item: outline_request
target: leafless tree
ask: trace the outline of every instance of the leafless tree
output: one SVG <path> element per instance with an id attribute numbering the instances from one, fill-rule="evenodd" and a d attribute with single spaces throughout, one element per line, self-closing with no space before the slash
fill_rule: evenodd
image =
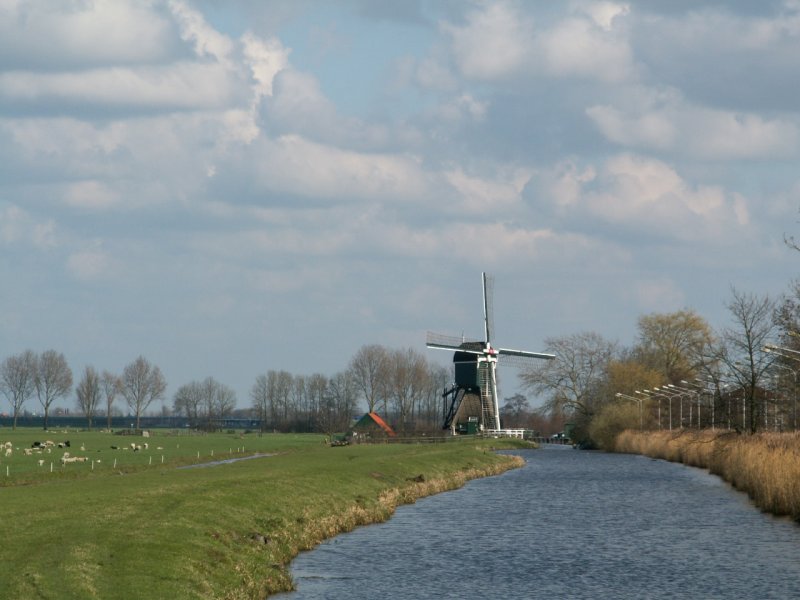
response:
<path id="1" fill-rule="evenodd" d="M 252 405 L 260 422 L 260 428 L 262 432 L 266 430 L 268 411 L 268 407 L 269 397 L 267 376 L 262 374 L 257 376 L 256 380 L 250 392 L 250 396 L 252 401 Z"/>
<path id="2" fill-rule="evenodd" d="M 44 429 L 47 431 L 49 411 L 52 404 L 57 398 L 65 396 L 71 391 L 73 380 L 72 372 L 63 354 L 53 350 L 47 350 L 36 359 L 36 371 L 34 382 L 36 393 L 44 412 Z"/>
<path id="3" fill-rule="evenodd" d="M 766 295 L 762 296 L 740 292 L 733 287 L 731 293 L 732 297 L 727 306 L 733 321 L 733 326 L 724 330 L 722 335 L 725 345 L 724 361 L 743 394 L 746 421 L 742 426 L 753 433 L 757 431 L 761 410 L 756 397 L 762 380 L 767 373 L 774 359 L 773 355 L 763 351 L 764 345 L 770 341 L 778 328 L 774 320 L 775 302 Z"/>
<path id="4" fill-rule="evenodd" d="M 151 364 L 144 357 L 140 356 L 124 368 L 122 379 L 122 393 L 130 409 L 134 412 L 136 419 L 136 428 L 139 429 L 141 415 L 153 401 L 162 399 L 166 386 L 166 382 L 159 368 Z"/>
<path id="5" fill-rule="evenodd" d="M 389 353 L 385 347 L 375 344 L 360 347 L 350 363 L 350 370 L 355 388 L 366 402 L 369 412 L 374 412 L 379 401 L 383 400 L 385 412 L 386 406 L 387 382 L 389 370 Z"/>
<path id="6" fill-rule="evenodd" d="M 0 389 L 11 404 L 13 415 L 13 429 L 16 429 L 18 416 L 25 402 L 33 395 L 35 388 L 36 366 L 36 355 L 30 349 L 22 353 L 6 358 L 0 367 Z"/>
<path id="7" fill-rule="evenodd" d="M 355 413 L 357 402 L 357 396 L 355 388 L 352 383 L 352 376 L 345 371 L 336 374 L 328 380 L 327 390 L 323 398 L 319 413 L 318 422 L 323 433 L 331 434 L 344 431 L 349 427 Z"/>
<path id="8" fill-rule="evenodd" d="M 221 383 L 217 383 L 215 391 L 213 408 L 214 410 L 215 417 L 221 421 L 228 417 L 236 407 L 237 401 L 236 395 L 233 389 Z"/>
<path id="9" fill-rule="evenodd" d="M 609 363 L 617 351 L 616 344 L 607 340 L 597 333 L 589 332 L 562 337 L 545 339 L 546 351 L 557 356 L 554 360 L 544 361 L 529 369 L 520 373 L 520 378 L 524 386 L 536 395 L 549 394 L 544 406 L 551 412 L 558 413 L 565 411 L 577 413 L 584 416 L 591 416 L 602 402 L 599 392 L 603 387 Z"/>
<path id="10" fill-rule="evenodd" d="M 419 428 L 434 430 L 440 430 L 442 425 L 442 394 L 444 390 L 453 379 L 452 368 L 429 362 L 425 384 L 425 388 L 419 402 L 418 411 Z"/>
<path id="11" fill-rule="evenodd" d="M 91 431 L 93 418 L 100 404 L 101 398 L 101 377 L 92 366 L 86 366 L 82 378 L 76 387 L 77 407 L 87 418 L 88 422 L 88 427 Z"/>
<path id="12" fill-rule="evenodd" d="M 408 427 L 414 420 L 416 406 L 425 393 L 427 380 L 428 366 L 426 358 L 420 353 L 412 348 L 394 350 L 390 352 L 390 365 L 388 383 L 388 390 L 397 417 L 400 430 L 405 433 Z"/>
<path id="13" fill-rule="evenodd" d="M 200 423 L 203 400 L 203 392 L 202 385 L 197 382 L 191 382 L 191 383 L 180 386 L 176 392 L 173 399 L 173 409 L 176 414 L 186 416 L 191 426 L 196 428 Z"/>
<path id="14" fill-rule="evenodd" d="M 120 377 L 108 371 L 104 371 L 100 379 L 100 385 L 106 404 L 107 429 L 111 430 L 112 426 L 112 409 L 116 396 L 122 392 L 122 382 Z"/>

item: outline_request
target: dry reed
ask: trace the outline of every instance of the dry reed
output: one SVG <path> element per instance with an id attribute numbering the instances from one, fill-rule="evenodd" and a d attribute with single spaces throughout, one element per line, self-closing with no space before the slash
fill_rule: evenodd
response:
<path id="1" fill-rule="evenodd" d="M 748 495 L 760 509 L 773 514 L 790 516 L 800 522 L 800 433 L 761 433 L 753 435 L 741 435 L 733 432 L 707 431 L 696 432 L 680 431 L 636 432 L 628 430 L 618 436 L 615 446 L 617 452 L 634 453 L 708 469 Z"/>

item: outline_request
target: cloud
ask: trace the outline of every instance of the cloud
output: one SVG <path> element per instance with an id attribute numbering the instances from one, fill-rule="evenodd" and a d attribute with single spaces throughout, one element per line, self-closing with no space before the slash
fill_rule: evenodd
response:
<path id="1" fill-rule="evenodd" d="M 651 4 L 637 3 L 632 11 L 631 43 L 638 60 L 651 79 L 678 89 L 693 102 L 720 108 L 748 111 L 768 109 L 794 111 L 796 106 L 796 74 L 800 66 L 800 12 L 790 3 L 769 2 L 725 3 L 692 3 L 678 10 L 666 12 Z"/>
<path id="2" fill-rule="evenodd" d="M 242 101 L 241 91 L 231 73 L 220 65 L 183 62 L 166 66 L 128 67 L 105 68 L 62 73 L 9 72 L 0 74 L 0 103 L 24 112 L 35 110 L 59 114 L 68 113 L 86 113 L 93 107 L 102 107 L 102 111 L 165 111 L 222 108 Z"/>
<path id="3" fill-rule="evenodd" d="M 576 77 L 607 82 L 621 82 L 632 78 L 635 74 L 633 55 L 629 46 L 625 30 L 617 27 L 615 17 L 626 15 L 626 10 L 610 3 L 604 3 L 605 9 L 599 6 L 589 19 L 578 15 L 563 20 L 550 29 L 542 33 L 538 41 L 539 50 L 543 56 L 545 68 L 552 75 L 560 77 Z"/>
<path id="4" fill-rule="evenodd" d="M 8 204 L 4 206 L 0 205 L 0 241 L 7 245 L 18 244 L 29 244 L 41 251 L 58 246 L 56 224 L 54 219 L 38 220 L 25 210 L 13 204 Z"/>
<path id="5" fill-rule="evenodd" d="M 170 22 L 152 3 L 129 0 L 99 0 L 92 2 L 54 2 L 47 0 L 34 0 L 23 2 L 4 2 L 0 7 L 0 70 L 19 69 L 46 70 L 141 64 L 163 61 L 177 51 Z"/>
<path id="6" fill-rule="evenodd" d="M 758 114 L 738 112 L 694 106 L 683 101 L 678 93 L 656 94 L 634 90 L 621 107 L 610 105 L 594 105 L 586 109 L 586 114 L 606 138 L 613 142 L 627 147 L 661 151 L 713 160 L 731 160 L 795 156 L 797 152 L 798 126 L 795 118 L 776 117 L 766 118 Z"/>
<path id="7" fill-rule="evenodd" d="M 119 201 L 118 194 L 103 182 L 95 180 L 88 180 L 69 184 L 63 197 L 67 204 L 74 207 L 89 209 L 105 209 L 114 205 Z"/>
<path id="8" fill-rule="evenodd" d="M 505 77 L 517 71 L 525 64 L 531 45 L 533 30 L 533 23 L 524 13 L 508 2 L 495 2 L 467 12 L 463 26 L 444 22 L 440 25 L 442 32 L 450 38 L 454 58 L 460 70 L 466 77 L 481 80 L 491 80 Z"/>
<path id="9" fill-rule="evenodd" d="M 328 145 L 313 142 L 296 135 L 284 135 L 273 141 L 261 140 L 258 146 L 253 175 L 261 188 L 281 192 L 286 192 L 327 201 L 335 198 L 349 202 L 354 199 L 391 200 L 404 202 L 422 197 L 428 175 L 423 170 L 419 159 L 411 155 L 354 152 Z"/>
<path id="10" fill-rule="evenodd" d="M 456 168 L 443 174 L 448 183 L 457 191 L 460 199 L 456 210 L 465 211 L 474 214 L 495 214 L 499 212 L 506 212 L 521 205 L 521 193 L 531 177 L 531 170 L 519 169 L 511 173 L 502 173 L 497 180 L 491 180 L 486 178 L 469 175 L 460 168 Z"/>
<path id="11" fill-rule="evenodd" d="M 679 310 L 685 306 L 686 297 L 684 293 L 674 281 L 666 276 L 658 279 L 646 279 L 635 281 L 632 286 L 640 309 L 649 312 L 667 312 Z"/>
<path id="12" fill-rule="evenodd" d="M 596 235 L 661 241 L 670 240 L 706 245 L 731 244 L 733 240 L 751 236 L 751 218 L 747 200 L 740 194 L 726 190 L 724 186 L 694 183 L 685 179 L 672 165 L 654 158 L 626 153 L 612 156 L 601 163 L 580 165 L 574 161 L 565 161 L 538 173 L 534 182 L 540 196 L 549 199 L 554 222 L 592 230 Z"/>
<path id="13" fill-rule="evenodd" d="M 70 273 L 76 278 L 82 281 L 88 281 L 95 280 L 103 276 L 110 269 L 111 261 L 108 255 L 100 249 L 92 249 L 77 252 L 70 254 L 67 259 L 67 267 Z"/>
<path id="14" fill-rule="evenodd" d="M 199 57 L 213 57 L 216 62 L 226 66 L 230 65 L 230 58 L 234 45 L 229 37 L 220 33 L 207 23 L 202 13 L 189 7 L 186 2 L 179 0 L 169 0 L 168 5 L 179 27 L 181 39 L 192 44 L 195 55 Z"/>

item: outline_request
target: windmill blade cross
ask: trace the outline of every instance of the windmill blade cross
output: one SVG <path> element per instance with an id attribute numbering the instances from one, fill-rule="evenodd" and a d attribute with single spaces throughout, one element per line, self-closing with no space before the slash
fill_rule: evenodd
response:
<path id="1" fill-rule="evenodd" d="M 493 306 L 493 298 L 494 278 L 488 275 L 482 272 L 483 286 L 484 313 L 485 331 L 485 339 L 486 343 L 490 343 L 492 334 L 494 333 Z"/>

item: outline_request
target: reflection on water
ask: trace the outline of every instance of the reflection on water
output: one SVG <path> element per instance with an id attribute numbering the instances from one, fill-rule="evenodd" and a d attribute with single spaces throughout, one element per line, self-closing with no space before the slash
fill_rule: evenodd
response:
<path id="1" fill-rule="evenodd" d="M 297 558 L 291 569 L 299 591 L 281 596 L 290 600 L 332 598 L 631 598 L 772 598 L 779 599 L 800 598 L 800 527 L 788 520 L 776 519 L 758 512 L 744 496 L 704 471 L 643 457 L 578 451 L 565 447 L 546 447 L 541 450 L 519 452 L 527 461 L 525 467 L 495 477 L 471 481 L 465 488 L 423 499 L 412 505 L 401 507 L 388 523 L 365 527 L 338 537 Z"/>

